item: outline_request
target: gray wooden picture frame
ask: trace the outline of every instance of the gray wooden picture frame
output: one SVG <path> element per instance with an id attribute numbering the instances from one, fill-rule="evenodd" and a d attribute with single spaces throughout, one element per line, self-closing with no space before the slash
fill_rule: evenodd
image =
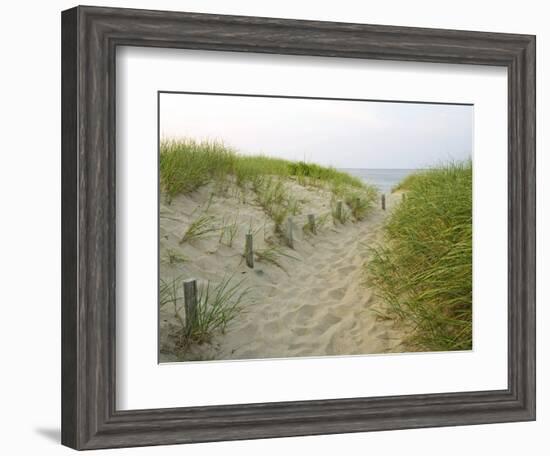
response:
<path id="1" fill-rule="evenodd" d="M 535 420 L 535 36 L 524 35 L 384 26 L 93 7 L 78 7 L 62 12 L 62 443 L 76 449 L 87 449 L 292 436 Z M 502 66 L 508 69 L 508 388 L 504 390 L 345 399 L 120 411 L 115 407 L 115 231 L 115 51 L 117 46 L 137 46 L 390 60 Z"/>

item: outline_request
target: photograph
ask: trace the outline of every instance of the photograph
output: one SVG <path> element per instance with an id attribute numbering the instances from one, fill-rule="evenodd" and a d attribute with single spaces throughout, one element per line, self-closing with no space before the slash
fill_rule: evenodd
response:
<path id="1" fill-rule="evenodd" d="M 472 350 L 472 178 L 474 106 L 468 104 L 325 98 L 273 95 L 183 92 L 158 92 L 158 174 L 159 184 L 158 253 L 159 363 L 336 356 Z"/>

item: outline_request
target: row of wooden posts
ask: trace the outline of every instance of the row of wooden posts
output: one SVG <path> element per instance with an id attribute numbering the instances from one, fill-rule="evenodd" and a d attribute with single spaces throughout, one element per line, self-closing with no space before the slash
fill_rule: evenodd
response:
<path id="1" fill-rule="evenodd" d="M 253 236 L 250 232 L 249 234 L 246 234 L 245 241 L 245 249 L 244 254 L 246 265 L 251 268 L 254 268 L 254 259 Z M 293 249 L 294 247 L 294 222 L 292 217 L 288 217 L 285 230 L 285 238 L 287 246 Z M 307 218 L 308 220 L 308 226 L 310 230 L 313 234 L 317 234 L 317 230 L 315 218 L 315 214 L 308 214 Z"/>
<path id="2" fill-rule="evenodd" d="M 188 279 L 183 282 L 184 294 L 184 303 L 186 319 L 186 328 L 190 330 L 196 318 L 197 308 L 197 283 L 196 279 Z M 245 240 L 245 259 L 246 263 L 249 268 L 254 268 L 253 234 L 247 233 Z M 293 217 L 287 218 L 286 237 L 287 244 L 290 248 L 294 248 L 293 225 Z M 317 234 L 317 228 L 314 214 L 307 214 L 308 227 L 312 234 Z M 342 200 L 336 203 L 336 217 L 341 219 L 343 208 Z M 382 210 L 386 210 L 386 202 L 385 195 L 381 194 L 381 206 Z M 401 200 L 405 201 L 405 195 L 403 192 Z"/>
<path id="3" fill-rule="evenodd" d="M 254 268 L 254 259 L 253 236 L 251 233 L 246 234 L 245 243 L 245 250 L 244 254 L 246 265 L 250 268 Z M 288 217 L 286 227 L 285 236 L 287 247 L 294 248 L 293 221 L 293 217 Z M 317 228 L 314 214 L 308 214 L 307 217 L 308 223 L 308 227 L 311 233 L 315 235 L 317 234 Z M 337 219 L 341 219 L 343 214 L 343 201 L 337 201 L 336 206 L 335 215 Z M 383 193 L 381 199 L 381 206 L 382 210 L 386 210 L 386 204 L 385 195 Z"/>
<path id="4" fill-rule="evenodd" d="M 385 194 L 382 194 L 381 197 L 381 206 L 382 210 L 386 210 L 386 198 Z M 402 201 L 404 202 L 406 199 L 406 193 L 402 193 Z"/>
<path id="5" fill-rule="evenodd" d="M 386 199 L 385 194 L 382 194 L 381 197 L 381 206 L 382 210 L 386 210 Z M 403 203 L 406 199 L 406 193 L 403 193 L 401 194 Z"/>

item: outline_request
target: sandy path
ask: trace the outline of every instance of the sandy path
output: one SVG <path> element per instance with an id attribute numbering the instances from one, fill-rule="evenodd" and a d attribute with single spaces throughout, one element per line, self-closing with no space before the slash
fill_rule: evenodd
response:
<path id="1" fill-rule="evenodd" d="M 399 342 L 399 336 L 392 329 L 392 323 L 378 319 L 371 309 L 376 300 L 372 291 L 363 286 L 363 265 L 366 259 L 366 246 L 380 237 L 380 228 L 388 212 L 378 209 L 364 222 L 351 226 L 341 227 L 313 244 L 296 247 L 301 259 L 287 277 L 270 287 L 266 287 L 267 297 L 261 304 L 250 308 L 248 313 L 220 342 L 220 358 L 239 358 L 280 357 L 283 352 L 289 356 L 307 356 L 376 353 L 392 351 Z"/>
<path id="2" fill-rule="evenodd" d="M 400 195 L 388 195 L 387 210 L 383 212 L 378 206 L 361 222 L 328 227 L 316 236 L 304 237 L 299 229 L 294 250 L 287 251 L 298 260 L 286 259 L 282 262 L 286 272 L 270 264 L 256 263 L 254 270 L 247 268 L 240 258 L 241 244 L 231 249 L 211 247 L 208 251 L 207 241 L 200 241 L 194 246 L 189 246 L 197 260 L 186 266 L 192 276 L 214 279 L 221 269 L 238 272 L 251 289 L 254 299 L 242 314 L 233 321 L 225 334 L 216 336 L 211 344 L 205 344 L 194 351 L 198 359 L 241 359 L 303 356 L 346 355 L 399 351 L 402 334 L 393 322 L 378 318 L 373 310 L 382 306 L 373 292 L 364 286 L 363 265 L 368 260 L 367 247 L 381 239 L 383 223 L 394 205 L 400 201 Z M 314 196 L 308 195 L 309 206 L 321 208 L 323 197 L 316 192 Z M 161 312 L 161 319 L 165 321 L 160 333 L 169 333 L 170 312 Z M 246 217 L 263 216 L 260 209 L 252 207 L 254 213 L 246 213 Z M 232 210 L 227 200 L 220 203 L 225 210 Z M 295 219 L 298 226 L 306 220 L 304 215 Z M 169 361 L 174 358 L 165 354 L 160 360 Z M 212 205 L 213 213 L 222 210 Z M 198 196 L 195 203 L 206 198 Z M 198 251 L 209 253 L 197 256 Z"/>

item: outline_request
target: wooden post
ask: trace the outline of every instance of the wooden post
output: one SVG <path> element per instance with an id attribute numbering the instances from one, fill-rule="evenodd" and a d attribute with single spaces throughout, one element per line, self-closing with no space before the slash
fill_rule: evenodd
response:
<path id="1" fill-rule="evenodd" d="M 286 239 L 288 247 L 292 248 L 293 249 L 294 248 L 293 237 L 293 222 L 292 217 L 288 217 L 287 222 Z"/>
<path id="2" fill-rule="evenodd" d="M 246 234 L 245 249 L 245 258 L 247 266 L 251 268 L 254 268 L 254 260 L 253 239 L 253 234 Z"/>
<path id="3" fill-rule="evenodd" d="M 402 202 L 405 202 L 406 198 L 406 194 L 404 193 L 402 193 Z"/>
<path id="4" fill-rule="evenodd" d="M 343 217 L 342 216 L 342 201 L 337 201 L 336 208 L 336 216 L 337 220 L 341 222 Z"/>
<path id="5" fill-rule="evenodd" d="M 382 194 L 381 197 L 381 206 L 382 210 L 386 210 L 386 201 L 385 194 Z"/>
<path id="6" fill-rule="evenodd" d="M 184 293 L 185 318 L 186 330 L 190 331 L 193 327 L 195 323 L 197 315 L 196 316 L 197 306 L 197 288 L 196 279 L 190 279 L 183 282 Z"/>
<path id="7" fill-rule="evenodd" d="M 317 234 L 317 231 L 315 222 L 315 218 L 314 214 L 309 214 L 308 217 L 308 222 L 309 228 L 312 234 Z"/>

